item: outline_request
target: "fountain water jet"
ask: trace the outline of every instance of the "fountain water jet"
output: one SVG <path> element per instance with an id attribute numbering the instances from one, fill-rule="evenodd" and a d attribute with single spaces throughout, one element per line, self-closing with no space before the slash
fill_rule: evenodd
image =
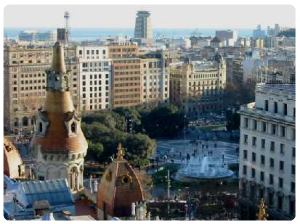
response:
<path id="1" fill-rule="evenodd" d="M 211 154 L 212 155 L 205 155 L 203 156 L 201 155 L 193 157 L 184 164 L 178 171 L 175 177 L 175 179 L 182 180 L 187 178 L 204 179 L 217 179 L 230 177 L 234 174 L 233 171 L 229 170 L 227 165 L 225 164 L 224 163 L 224 156 L 220 157 L 221 156 L 215 156 Z"/>

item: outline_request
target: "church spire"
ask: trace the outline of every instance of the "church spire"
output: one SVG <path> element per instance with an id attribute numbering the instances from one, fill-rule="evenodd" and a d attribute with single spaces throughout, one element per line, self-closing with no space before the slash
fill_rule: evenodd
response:
<path id="1" fill-rule="evenodd" d="M 53 55 L 52 66 L 52 70 L 60 74 L 62 74 L 66 73 L 66 71 L 64 59 L 64 50 L 62 45 L 58 42 L 57 41 L 53 47 Z"/>
<path id="2" fill-rule="evenodd" d="M 70 86 L 70 76 L 67 70 L 66 69 L 64 58 L 64 49 L 61 43 L 58 42 L 57 41 L 53 47 L 53 57 L 51 69 L 46 72 L 47 74 L 47 91 L 69 91 Z"/>

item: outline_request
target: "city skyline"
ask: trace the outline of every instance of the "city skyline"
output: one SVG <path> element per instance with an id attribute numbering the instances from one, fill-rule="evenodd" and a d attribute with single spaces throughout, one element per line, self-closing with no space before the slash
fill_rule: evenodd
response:
<path id="1" fill-rule="evenodd" d="M 45 27 L 43 28 L 61 27 L 65 24 L 62 16 L 65 11 L 69 11 L 71 16 L 70 21 L 71 27 L 78 28 L 133 28 L 134 26 L 136 11 L 143 10 L 150 11 L 151 15 L 153 28 L 164 28 L 177 29 L 184 28 L 188 29 L 199 28 L 206 28 L 223 29 L 232 28 L 249 29 L 254 28 L 260 23 L 264 29 L 268 26 L 273 26 L 277 23 L 282 26 L 295 27 L 295 10 L 293 6 L 285 5 L 217 5 L 145 5 L 138 6 L 136 5 L 37 5 L 17 5 L 19 6 L 9 5 L 4 10 L 4 27 L 9 28 L 27 28 L 31 27 L 38 28 Z M 255 17 L 245 16 L 251 12 L 255 12 Z M 168 10 L 168 19 L 166 19 L 166 10 Z M 235 13 L 228 14 L 229 10 Z M 113 8 L 114 13 L 110 13 Z M 280 14 L 280 18 L 275 17 Z"/>

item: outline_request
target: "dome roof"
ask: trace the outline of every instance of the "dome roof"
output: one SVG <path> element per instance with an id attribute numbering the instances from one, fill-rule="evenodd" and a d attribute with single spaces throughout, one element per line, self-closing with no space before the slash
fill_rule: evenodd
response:
<path id="1" fill-rule="evenodd" d="M 100 184 L 98 188 L 97 201 L 97 208 L 105 212 L 111 216 L 123 217 L 127 217 L 131 215 L 131 206 L 133 202 L 144 201 L 144 196 L 141 184 L 134 170 L 130 164 L 123 157 L 124 153 L 124 149 L 119 144 L 117 158 L 108 166 L 101 179 Z"/>
<path id="2" fill-rule="evenodd" d="M 4 137 L 4 174 L 11 178 L 19 178 L 21 177 L 19 172 L 20 168 L 20 165 L 24 164 L 23 163 L 23 162 L 20 155 L 18 150 L 8 138 Z"/>

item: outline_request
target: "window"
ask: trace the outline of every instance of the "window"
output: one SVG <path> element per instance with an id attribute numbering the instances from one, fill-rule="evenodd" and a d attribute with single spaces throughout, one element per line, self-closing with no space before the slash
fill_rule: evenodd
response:
<path id="1" fill-rule="evenodd" d="M 282 172 L 284 169 L 284 161 L 280 161 L 279 164 L 279 168 Z"/>
<path id="2" fill-rule="evenodd" d="M 284 151 L 285 145 L 281 143 L 280 146 L 280 153 L 283 154 L 284 154 Z"/>
<path id="3" fill-rule="evenodd" d="M 292 136 L 291 136 L 293 141 L 294 139 L 295 141 L 295 129 L 293 127 L 291 131 L 292 131 Z"/>
<path id="4" fill-rule="evenodd" d="M 265 100 L 265 109 L 264 107 L 265 111 L 268 111 L 268 100 Z"/>
<path id="5" fill-rule="evenodd" d="M 257 130 L 257 121 L 255 120 L 253 120 L 253 129 L 256 130 Z"/>
<path id="6" fill-rule="evenodd" d="M 278 113 L 278 106 L 277 102 L 274 102 L 274 113 Z"/>
<path id="7" fill-rule="evenodd" d="M 244 118 L 244 127 L 247 128 L 248 128 L 248 118 Z"/>
<path id="8" fill-rule="evenodd" d="M 278 182 L 278 184 L 279 188 L 283 188 L 283 178 L 279 177 Z"/>
<path id="9" fill-rule="evenodd" d="M 278 195 L 278 199 L 277 208 L 280 210 L 282 210 L 283 204 L 283 196 Z"/>
<path id="10" fill-rule="evenodd" d="M 247 144 L 248 142 L 248 135 L 244 135 L 244 144 Z"/>
<path id="11" fill-rule="evenodd" d="M 255 175 L 256 173 L 254 168 L 252 168 L 251 171 L 251 177 L 254 178 L 255 178 Z"/>
<path id="12" fill-rule="evenodd" d="M 272 128 L 271 131 L 272 129 L 272 134 L 275 135 L 276 135 L 276 125 L 274 124 L 272 124 Z"/>
<path id="13" fill-rule="evenodd" d="M 256 137 L 252 137 L 252 146 L 256 146 L 256 139 L 257 141 Z"/>
<path id="14" fill-rule="evenodd" d="M 295 158 L 295 147 L 293 147 L 292 150 L 292 157 Z"/>
<path id="15" fill-rule="evenodd" d="M 79 50 L 79 55 L 82 55 L 82 50 Z"/>
<path id="16" fill-rule="evenodd" d="M 295 182 L 291 182 L 291 192 L 294 193 L 295 193 Z"/>
<path id="17" fill-rule="evenodd" d="M 246 175 L 247 175 L 247 166 L 244 165 L 243 168 L 243 174 Z"/>
<path id="18" fill-rule="evenodd" d="M 281 126 L 281 136 L 284 137 L 286 136 L 286 128 L 283 126 Z"/>
<path id="19" fill-rule="evenodd" d="M 283 113 L 286 117 L 287 113 L 287 104 L 285 102 L 283 105 Z"/>
<path id="20" fill-rule="evenodd" d="M 261 155 L 261 165 L 265 165 L 265 156 L 263 155 Z"/>
<path id="21" fill-rule="evenodd" d="M 275 150 L 275 142 L 271 141 L 270 144 L 270 151 L 274 152 Z"/>
<path id="22" fill-rule="evenodd" d="M 244 150 L 243 153 L 243 157 L 246 161 L 247 157 L 247 150 Z"/>
<path id="23" fill-rule="evenodd" d="M 266 122 L 262 122 L 262 132 L 266 132 L 267 130 L 267 123 Z"/>
<path id="24" fill-rule="evenodd" d="M 260 181 L 262 181 L 263 183 L 264 179 L 264 172 L 260 172 Z"/>
<path id="25" fill-rule="evenodd" d="M 291 174 L 294 175 L 295 175 L 295 165 L 291 165 Z"/>
<path id="26" fill-rule="evenodd" d="M 43 126 L 41 122 L 39 122 L 39 131 L 41 134 L 43 130 Z"/>
<path id="27" fill-rule="evenodd" d="M 256 162 L 256 153 L 252 152 L 252 162 Z"/>
<path id="28" fill-rule="evenodd" d="M 261 148 L 264 149 L 265 149 L 265 139 L 261 139 Z"/>
<path id="29" fill-rule="evenodd" d="M 274 181 L 274 177 L 271 173 L 269 176 L 269 184 L 272 185 L 273 185 Z"/>
<path id="30" fill-rule="evenodd" d="M 272 158 L 270 158 L 270 168 L 274 168 L 274 159 Z"/>
<path id="31" fill-rule="evenodd" d="M 71 125 L 71 131 L 72 133 L 76 133 L 76 123 L 74 121 Z"/>
<path id="32" fill-rule="evenodd" d="M 293 109 L 293 115 L 294 119 L 296 115 L 296 111 L 294 107 Z"/>

